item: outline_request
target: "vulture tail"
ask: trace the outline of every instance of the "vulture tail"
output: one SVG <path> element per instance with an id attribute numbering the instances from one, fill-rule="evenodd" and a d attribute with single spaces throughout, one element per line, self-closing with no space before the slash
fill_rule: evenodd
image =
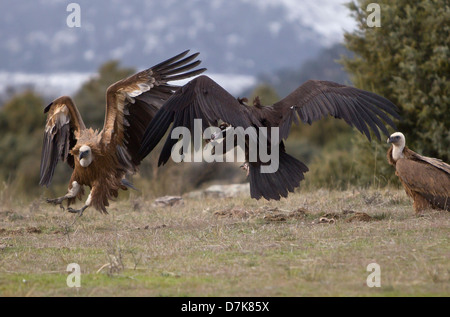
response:
<path id="1" fill-rule="evenodd" d="M 300 182 L 304 179 L 304 173 L 309 171 L 308 167 L 303 163 L 289 155 L 283 151 L 281 151 L 279 157 L 279 169 L 274 173 L 261 173 L 260 165 L 250 163 L 249 175 L 250 177 L 250 185 L 251 197 L 257 199 L 263 197 L 268 200 L 274 199 L 275 200 L 279 200 L 283 197 L 287 197 L 289 192 L 294 192 L 295 188 L 300 186 Z"/>

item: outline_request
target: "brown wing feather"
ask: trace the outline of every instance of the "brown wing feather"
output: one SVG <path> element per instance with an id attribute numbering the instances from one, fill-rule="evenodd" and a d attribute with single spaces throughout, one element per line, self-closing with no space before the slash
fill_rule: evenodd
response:
<path id="1" fill-rule="evenodd" d="M 247 106 L 242 104 L 218 84 L 210 78 L 204 75 L 196 78 L 181 88 L 170 98 L 167 101 L 157 114 L 148 127 L 143 140 L 140 153 L 141 157 L 144 157 L 150 153 L 159 142 L 173 122 L 172 130 L 177 127 L 184 126 L 193 131 L 194 123 L 194 119 L 202 119 L 203 129 L 209 126 L 217 126 L 220 120 L 228 123 L 233 126 L 246 128 L 252 126 L 261 126 L 258 120 L 252 113 Z M 159 165 L 166 163 L 171 155 L 171 150 L 173 146 L 178 140 L 172 140 L 170 134 L 165 143 L 159 159 Z"/>
<path id="2" fill-rule="evenodd" d="M 406 146 L 403 152 L 406 157 L 413 160 L 420 161 L 427 163 L 441 170 L 449 175 L 450 175 L 450 165 L 446 163 L 439 159 L 423 156 L 411 150 L 407 147 Z"/>
<path id="3" fill-rule="evenodd" d="M 396 163 L 396 170 L 398 175 L 404 183 L 405 182 L 411 188 L 416 191 L 438 195 L 450 196 L 450 174 L 446 173 L 432 165 L 425 162 L 421 162 L 408 159 L 399 159 Z"/>
<path id="4" fill-rule="evenodd" d="M 360 132 L 365 134 L 369 140 L 371 139 L 369 128 L 374 132 L 378 139 L 381 139 L 378 129 L 389 136 L 388 130 L 386 128 L 383 121 L 395 128 L 395 124 L 388 115 L 398 118 L 397 107 L 388 100 L 374 93 L 328 81 L 309 80 L 299 87 L 293 92 L 285 98 L 264 110 L 281 129 L 280 133 L 283 138 L 287 138 L 292 124 L 294 122 L 298 123 L 297 115 L 304 123 L 312 124 L 311 123 L 329 115 L 339 119 L 342 119 L 351 126 L 355 126 Z"/>
<path id="5" fill-rule="evenodd" d="M 401 181 L 413 192 L 418 192 L 434 205 L 444 209 L 450 209 L 450 174 L 449 174 L 434 166 L 426 162 L 413 160 L 405 158 L 403 159 L 399 159 L 396 163 L 396 172 Z"/>
<path id="6" fill-rule="evenodd" d="M 107 147 L 113 147 L 116 151 L 119 161 L 126 171 L 134 173 L 141 160 L 138 154 L 140 143 L 146 127 L 153 118 L 157 111 L 163 104 L 179 87 L 167 84 L 170 81 L 178 80 L 191 77 L 202 73 L 205 69 L 190 70 L 199 65 L 200 61 L 191 62 L 197 57 L 198 53 L 185 57 L 189 51 L 186 51 L 161 63 L 118 82 L 110 86 L 107 91 L 107 106 L 101 142 Z"/>
<path id="7" fill-rule="evenodd" d="M 84 123 L 80 115 L 78 110 L 70 98 L 65 96 L 57 99 L 44 109 L 44 113 L 48 113 L 45 128 L 41 158 L 40 171 L 40 185 L 49 186 L 51 182 L 57 164 L 59 160 L 66 162 L 74 169 L 73 157 L 69 152 L 75 145 L 77 136 L 79 135 L 80 131 L 85 129 Z"/>

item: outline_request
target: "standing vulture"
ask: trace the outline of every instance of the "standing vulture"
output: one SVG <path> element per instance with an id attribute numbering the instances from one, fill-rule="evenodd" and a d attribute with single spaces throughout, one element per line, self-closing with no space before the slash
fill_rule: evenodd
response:
<path id="1" fill-rule="evenodd" d="M 398 119 L 397 107 L 388 100 L 374 93 L 328 81 L 309 80 L 285 98 L 270 106 L 262 106 L 256 97 L 253 107 L 245 104 L 246 99 L 236 99 L 209 77 L 203 75 L 194 79 L 181 88 L 170 98 L 158 112 L 145 132 L 140 152 L 141 158 L 151 152 L 164 135 L 168 128 L 173 123 L 172 131 L 177 127 L 183 126 L 193 131 L 193 125 L 194 119 L 202 119 L 203 129 L 208 126 L 223 127 L 231 126 L 244 128 L 253 127 L 257 130 L 261 127 L 271 128 L 278 127 L 280 140 L 275 140 L 279 143 L 278 170 L 273 173 L 261 173 L 261 167 L 269 164 L 258 156 L 257 160 L 249 160 L 248 140 L 246 144 L 246 161 L 243 166 L 247 170 L 250 180 L 251 197 L 257 199 L 261 198 L 278 200 L 294 190 L 304 178 L 304 174 L 308 169 L 306 165 L 287 154 L 282 140 L 288 137 L 292 122 L 299 123 L 298 118 L 303 122 L 309 124 L 329 115 L 344 120 L 349 126 L 354 126 L 370 140 L 370 129 L 381 139 L 378 128 L 388 136 L 388 131 L 383 121 L 395 128 L 395 125 L 388 114 Z M 165 164 L 171 155 L 172 146 L 178 142 L 170 138 L 170 133 L 161 152 L 158 165 Z M 270 143 L 270 134 L 268 138 Z"/>
<path id="2" fill-rule="evenodd" d="M 67 195 L 54 199 L 47 199 L 49 203 L 62 206 L 63 201 L 67 200 L 68 212 L 82 214 L 87 207 L 92 206 L 103 213 L 107 213 L 108 200 L 118 196 L 119 189 L 125 190 L 132 185 L 125 178 L 126 174 L 135 174 L 141 161 L 138 154 L 145 129 L 163 103 L 180 87 L 168 84 L 167 82 L 188 78 L 202 73 L 205 69 L 190 70 L 201 64 L 199 60 L 193 61 L 198 55 L 198 53 L 186 57 L 188 50 L 178 55 L 148 69 L 117 82 L 109 87 L 106 92 L 106 112 L 104 124 L 102 131 L 95 130 L 86 128 L 78 110 L 70 97 L 64 96 L 57 99 L 45 108 L 44 113 L 48 113 L 45 129 L 40 168 L 40 185 L 50 186 L 56 165 L 60 160 L 66 162 L 73 170 L 69 185 Z M 83 186 L 89 186 L 91 190 L 84 206 L 79 210 L 75 210 L 69 207 L 77 198 L 81 200 L 84 192 Z"/>
<path id="3" fill-rule="evenodd" d="M 402 133 L 396 132 L 390 136 L 387 142 L 392 144 L 387 153 L 388 162 L 395 167 L 396 173 L 403 185 L 408 196 L 412 198 L 414 202 L 413 206 L 416 214 L 420 214 L 428 208 L 438 209 L 450 211 L 450 165 L 439 159 L 422 156 L 407 147 L 405 137 Z"/>

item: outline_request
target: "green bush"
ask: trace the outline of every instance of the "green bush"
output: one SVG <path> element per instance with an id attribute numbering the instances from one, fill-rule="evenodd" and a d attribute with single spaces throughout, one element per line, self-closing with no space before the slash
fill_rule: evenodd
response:
<path id="1" fill-rule="evenodd" d="M 43 129 L 45 121 L 43 113 L 44 103 L 43 98 L 32 92 L 28 91 L 14 97 L 3 106 L 0 110 L 0 178 L 10 184 L 13 190 L 18 190 L 21 192 L 34 193 L 38 193 L 39 171 Z"/>
<path id="2" fill-rule="evenodd" d="M 348 5 L 358 24 L 358 30 L 345 34 L 345 42 L 348 49 L 356 54 L 353 58 L 344 57 L 343 62 L 347 70 L 351 74 L 354 85 L 360 88 L 373 91 L 389 99 L 399 106 L 402 119 L 398 125 L 399 130 L 405 134 L 408 146 L 421 154 L 440 158 L 448 162 L 450 158 L 450 99 L 449 95 L 450 81 L 450 52 L 449 48 L 450 38 L 450 7 L 447 0 L 418 0 L 414 1 L 404 0 L 393 1 L 387 0 L 378 1 L 381 8 L 381 27 L 369 28 L 366 23 L 367 13 L 365 9 L 371 0 L 359 0 Z"/>

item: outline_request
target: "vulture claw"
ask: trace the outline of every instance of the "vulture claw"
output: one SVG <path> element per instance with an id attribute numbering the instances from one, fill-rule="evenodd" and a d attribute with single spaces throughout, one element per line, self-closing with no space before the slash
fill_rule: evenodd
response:
<path id="1" fill-rule="evenodd" d="M 70 207 L 66 210 L 70 213 L 77 214 L 78 214 L 80 218 L 82 216 L 84 211 L 87 207 L 88 206 L 83 206 L 85 207 L 80 208 L 82 209 L 76 210 Z"/>
<path id="2" fill-rule="evenodd" d="M 64 200 L 64 197 L 59 197 L 61 198 L 49 199 L 47 197 L 46 202 L 50 204 L 59 205 L 60 208 L 64 210 L 65 210 L 65 209 L 62 204 Z"/>

